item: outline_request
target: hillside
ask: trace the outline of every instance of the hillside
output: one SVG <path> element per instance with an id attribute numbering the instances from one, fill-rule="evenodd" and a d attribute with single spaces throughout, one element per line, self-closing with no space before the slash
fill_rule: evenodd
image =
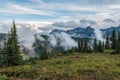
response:
<path id="1" fill-rule="evenodd" d="M 55 58 L 51 58 L 47 60 L 32 59 L 24 63 L 26 64 L 24 65 L 14 67 L 10 67 L 2 68 L 0 70 L 0 80 L 7 80 L 5 79 L 12 80 L 62 80 L 60 79 L 65 80 L 120 80 L 120 54 L 114 55 L 108 54 L 106 54 L 110 52 L 106 51 L 105 53 L 87 54 L 74 53 L 74 54 L 67 56 L 59 56 Z"/>

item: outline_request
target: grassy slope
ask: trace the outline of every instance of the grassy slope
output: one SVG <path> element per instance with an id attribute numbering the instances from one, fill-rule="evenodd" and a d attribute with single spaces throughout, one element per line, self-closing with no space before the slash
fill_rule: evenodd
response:
<path id="1" fill-rule="evenodd" d="M 75 55 L 65 56 L 60 56 L 56 58 L 52 58 L 47 60 L 40 61 L 42 60 L 32 60 L 31 62 L 27 62 L 26 64 L 21 66 L 11 67 L 0 69 L 0 75 L 1 73 L 0 80 L 5 80 L 7 77 L 12 80 L 120 80 L 120 55 L 101 54 L 73 54 Z"/>

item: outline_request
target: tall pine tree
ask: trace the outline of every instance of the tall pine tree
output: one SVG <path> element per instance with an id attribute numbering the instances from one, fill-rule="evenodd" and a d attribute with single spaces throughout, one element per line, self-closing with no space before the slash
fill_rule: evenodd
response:
<path id="1" fill-rule="evenodd" d="M 82 42 L 78 41 L 78 52 L 81 52 L 81 43 Z"/>
<path id="2" fill-rule="evenodd" d="M 7 51 L 6 47 L 7 49 L 6 43 L 6 39 L 4 39 L 4 46 L 2 48 L 0 45 L 0 67 L 6 67 L 8 62 L 7 61 Z"/>
<path id="3" fill-rule="evenodd" d="M 95 37 L 94 42 L 93 49 L 95 53 L 96 53 L 98 49 L 97 40 Z"/>
<path id="4" fill-rule="evenodd" d="M 11 28 L 11 32 L 8 36 L 7 45 L 7 58 L 8 66 L 18 65 L 22 63 L 22 58 L 19 45 L 17 33 L 15 22 L 13 20 L 13 24 Z"/>
<path id="5" fill-rule="evenodd" d="M 88 48 L 88 41 L 86 40 L 84 40 L 84 52 L 86 52 L 87 54 Z"/>
<path id="6" fill-rule="evenodd" d="M 104 42 L 103 44 L 100 40 L 99 42 L 98 45 L 98 52 L 103 53 L 104 49 Z"/>
<path id="7" fill-rule="evenodd" d="M 118 38 L 116 46 L 115 53 L 120 53 L 120 31 L 118 34 Z"/>
<path id="8" fill-rule="evenodd" d="M 112 41 L 111 48 L 114 49 L 116 48 L 116 44 L 117 40 L 116 37 L 116 33 L 115 28 L 112 32 L 111 43 Z"/>
<path id="9" fill-rule="evenodd" d="M 109 35 L 107 33 L 106 38 L 105 49 L 110 49 L 110 42 Z"/>

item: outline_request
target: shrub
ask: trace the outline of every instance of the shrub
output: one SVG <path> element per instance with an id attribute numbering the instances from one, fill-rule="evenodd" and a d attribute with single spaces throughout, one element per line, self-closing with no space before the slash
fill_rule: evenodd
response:
<path id="1" fill-rule="evenodd" d="M 7 76 L 1 75 L 0 76 L 0 80 L 7 80 L 8 79 Z"/>

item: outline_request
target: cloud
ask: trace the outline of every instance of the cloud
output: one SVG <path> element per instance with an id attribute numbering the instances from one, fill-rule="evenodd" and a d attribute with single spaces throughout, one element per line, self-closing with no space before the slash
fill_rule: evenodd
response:
<path id="1" fill-rule="evenodd" d="M 10 30 L 10 24 L 5 22 L 0 22 L 0 33 L 8 33 L 8 30 Z"/>
<path id="2" fill-rule="evenodd" d="M 62 3 L 58 1 L 59 2 L 52 2 L 52 1 L 49 3 L 48 3 L 43 0 L 30 0 L 35 3 L 37 8 L 42 9 L 44 9 L 54 11 L 64 11 L 62 10 L 66 11 L 77 12 L 83 11 L 90 12 L 109 12 L 110 11 L 111 12 L 111 10 L 108 10 L 110 9 L 108 8 L 115 7 L 119 8 L 120 1 L 118 0 L 79 0 L 66 2 Z"/>
<path id="3" fill-rule="evenodd" d="M 102 21 L 106 22 L 104 23 L 112 23 L 117 22 L 111 19 L 106 19 Z"/>
<path id="4" fill-rule="evenodd" d="M 29 49 L 33 48 L 32 47 L 32 45 L 34 41 L 34 35 L 37 33 L 39 33 L 43 31 L 37 28 L 42 27 L 43 27 L 47 25 L 49 25 L 49 23 L 45 22 L 41 23 L 43 22 L 16 22 L 17 31 L 18 31 L 19 42 Z M 5 22 L 1 21 L 0 24 L 0 33 L 8 33 L 9 30 L 10 32 L 10 28 L 12 24 L 11 22 Z"/>
<path id="5" fill-rule="evenodd" d="M 88 3 L 92 3 L 93 6 L 93 4 L 100 5 L 106 5 L 115 4 L 119 4 L 120 2 L 119 0 L 84 0 L 88 2 Z"/>
<path id="6" fill-rule="evenodd" d="M 51 16 L 54 16 L 55 14 L 55 12 L 42 10 L 33 8 L 28 6 L 21 5 L 12 3 L 9 3 L 5 5 L 8 5 L 6 6 L 1 5 L 3 6 L 0 8 L 0 13 L 2 13 L 3 15 L 3 13 L 7 15 L 8 15 L 9 12 L 9 16 L 11 13 L 11 15 L 18 14 L 16 15 L 21 14 L 25 14 L 23 15 L 27 14 L 25 15 L 29 14 L 36 15 Z"/>
<path id="7" fill-rule="evenodd" d="M 66 50 L 70 49 L 74 47 L 77 47 L 78 45 L 78 44 L 75 40 L 70 37 L 72 36 L 66 33 L 62 32 L 60 33 L 55 33 L 54 35 L 50 35 L 50 39 L 49 40 L 53 47 L 60 46 L 61 46 Z M 59 44 L 60 45 L 57 44 L 58 42 Z"/>
<path id="8" fill-rule="evenodd" d="M 56 22 L 52 24 L 52 26 L 63 27 L 73 28 L 77 26 L 78 28 L 79 25 L 80 24 L 74 21 L 69 21 L 67 22 Z"/>
<path id="9" fill-rule="evenodd" d="M 89 20 L 83 19 L 78 22 L 80 22 L 82 26 L 92 26 L 97 24 L 96 21 L 92 20 Z"/>
<path id="10" fill-rule="evenodd" d="M 10 0 L 6 0 L 8 1 L 4 1 L 4 4 L 0 4 L 0 11 L 1 15 L 4 15 L 8 17 L 12 16 L 15 17 L 17 16 L 18 18 L 21 14 L 21 16 L 25 15 L 23 16 L 28 16 L 27 18 L 31 19 L 31 17 L 32 15 L 34 19 L 35 17 L 35 19 L 39 17 L 41 19 L 47 20 L 50 19 L 51 21 L 58 20 L 63 20 L 63 17 L 60 16 L 64 16 L 65 19 L 65 15 L 66 16 L 75 17 L 81 16 L 80 17 L 86 16 L 87 18 L 90 14 L 91 15 L 95 16 L 97 14 L 108 13 L 112 14 L 117 12 L 118 14 L 120 10 L 120 0 L 79 0 L 73 1 L 75 0 L 69 0 L 71 1 L 67 0 L 63 1 L 63 0 L 58 1 L 50 0 L 52 1 L 44 0 L 27 0 L 19 2 L 20 1 L 14 0 L 16 1 Z M 26 3 L 26 5 L 23 4 Z M 69 17 L 66 18 L 67 19 Z"/>
<path id="11" fill-rule="evenodd" d="M 0 17 L 1 20 L 1 17 L 4 19 L 9 18 L 7 17 L 11 18 L 11 16 L 15 18 L 18 17 L 17 19 L 19 19 L 22 15 L 21 21 L 22 19 L 24 24 L 24 19 L 26 19 L 25 15 L 30 20 L 32 15 L 32 18 L 34 18 L 34 20 L 38 19 L 46 21 L 55 22 L 51 25 L 49 25 L 44 27 L 40 27 L 41 30 L 50 32 L 49 31 L 57 28 L 60 29 L 68 29 L 81 26 L 91 26 L 96 25 L 98 28 L 98 26 L 101 28 L 106 26 L 106 24 L 102 21 L 106 19 L 111 19 L 115 21 L 114 24 L 118 25 L 119 24 L 118 20 L 120 20 L 119 15 L 120 17 L 120 0 L 75 0 L 77 1 L 71 0 L 61 0 L 57 1 L 53 0 L 47 1 L 49 0 L 27 0 L 23 1 L 11 0 L 5 0 L 4 3 L 5 4 L 0 4 L 0 15 L 4 15 Z M 25 5 L 23 4 L 26 3 Z M 31 21 L 33 21 L 32 19 Z M 113 23 L 111 24 L 113 25 Z"/>

